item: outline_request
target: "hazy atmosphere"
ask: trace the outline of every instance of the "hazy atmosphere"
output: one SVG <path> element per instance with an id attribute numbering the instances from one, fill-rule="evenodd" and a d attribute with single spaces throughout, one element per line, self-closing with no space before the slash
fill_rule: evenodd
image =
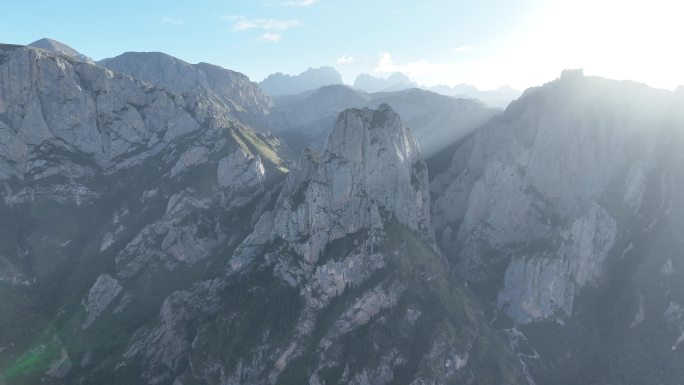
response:
<path id="1" fill-rule="evenodd" d="M 3 3 L 0 27 L 0 385 L 684 385 L 684 51 L 681 1 L 535 1 L 378 0 L 24 1 Z"/>

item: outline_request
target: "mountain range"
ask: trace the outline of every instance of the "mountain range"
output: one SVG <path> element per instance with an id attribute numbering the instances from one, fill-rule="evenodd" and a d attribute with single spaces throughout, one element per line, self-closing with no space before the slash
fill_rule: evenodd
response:
<path id="1" fill-rule="evenodd" d="M 434 154 L 449 144 L 465 136 L 494 116 L 500 113 L 500 110 L 490 108 L 477 101 L 466 99 L 458 99 L 415 88 L 392 92 L 374 93 L 361 92 L 343 85 L 324 86 L 314 91 L 288 96 L 274 97 L 273 102 L 275 107 L 274 114 L 282 138 L 294 149 L 299 150 L 306 146 L 323 149 L 339 112 L 348 108 L 370 107 L 375 108 L 384 103 L 391 105 L 411 128 L 420 145 L 422 153 L 428 156 Z"/>
<path id="2" fill-rule="evenodd" d="M 401 91 L 416 88 L 432 91 L 438 94 L 463 99 L 475 99 L 492 108 L 505 108 L 511 101 L 516 99 L 520 96 L 520 92 L 508 86 L 503 86 L 494 90 L 480 90 L 473 86 L 464 84 L 453 86 L 440 85 L 436 86 L 421 86 L 402 73 L 396 72 L 386 77 L 379 77 L 367 74 L 359 74 L 351 87 L 360 92 L 369 93 L 384 93 Z M 333 85 L 344 85 L 341 75 L 333 67 L 321 67 L 319 68 L 311 68 L 298 75 L 287 75 L 280 73 L 270 75 L 259 84 L 265 93 L 273 97 L 280 97 L 305 93 L 309 93 L 323 87 Z"/>
<path id="3" fill-rule="evenodd" d="M 681 384 L 684 358 L 684 202 L 678 193 L 684 186 L 684 89 L 665 91 L 632 82 L 585 76 L 581 70 L 565 70 L 558 79 L 528 90 L 503 110 L 417 88 L 369 94 L 338 84 L 276 97 L 239 73 L 208 64 L 190 64 L 161 53 L 128 53 L 96 63 L 61 43 L 39 46 L 0 45 L 0 192 L 0 365 L 0 384 L 413 384 Z"/>

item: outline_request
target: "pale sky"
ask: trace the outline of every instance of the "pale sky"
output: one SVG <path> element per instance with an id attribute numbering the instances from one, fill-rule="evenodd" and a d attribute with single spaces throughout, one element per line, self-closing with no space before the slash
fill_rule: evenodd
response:
<path id="1" fill-rule="evenodd" d="M 684 51 L 681 40 L 684 36 L 684 1 L 666 0 L 637 1 L 617 0 L 340 0 L 121 0 L 113 2 L 63 0 L 59 1 L 13 1 L 3 4 L 3 21 L 0 25 L 0 42 L 26 44 L 43 37 L 54 38 L 97 60 L 127 51 L 162 51 L 192 63 L 205 61 L 242 72 L 257 81 L 274 72 L 296 74 L 310 67 L 329 65 L 338 69 L 349 84 L 359 72 L 385 76 L 394 71 L 403 72 L 422 85 L 468 83 L 485 90 L 507 84 L 521 90 L 556 78 L 564 68 L 584 68 L 586 74 L 640 81 L 655 87 L 671 89 L 684 84 Z"/>

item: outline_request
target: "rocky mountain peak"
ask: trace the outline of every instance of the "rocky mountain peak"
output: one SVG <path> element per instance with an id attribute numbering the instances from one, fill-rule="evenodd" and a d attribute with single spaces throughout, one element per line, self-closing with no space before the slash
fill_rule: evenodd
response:
<path id="1" fill-rule="evenodd" d="M 67 45 L 55 40 L 48 38 L 43 38 L 29 44 L 30 48 L 31 47 L 43 49 L 50 52 L 61 54 L 71 57 L 77 60 L 91 64 L 95 64 L 93 60 Z"/>
<path id="2" fill-rule="evenodd" d="M 417 87 L 417 84 L 404 74 L 400 72 L 391 73 L 387 78 L 373 76 L 368 74 L 359 74 L 356 78 L 353 87 L 367 92 L 374 92 L 397 91 L 405 89 Z"/>
<path id="3" fill-rule="evenodd" d="M 383 229 L 383 217 L 392 217 L 427 239 L 432 239 L 429 221 L 429 198 L 427 168 L 421 157 L 418 144 L 397 114 L 389 105 L 383 104 L 377 109 L 348 109 L 339 114 L 325 152 L 320 156 L 313 150 L 306 150 L 300 159 L 298 168 L 289 175 L 285 187 L 281 193 L 274 216 L 274 232 L 294 245 L 300 255 L 310 262 L 316 261 L 321 252 L 329 242 L 364 229 Z"/>
<path id="4" fill-rule="evenodd" d="M 261 82 L 259 84 L 265 93 L 272 96 L 281 95 L 292 95 L 307 91 L 313 90 L 327 85 L 338 84 L 343 84 L 342 78 L 340 73 L 332 67 L 322 67 L 318 68 L 310 68 L 298 75 L 291 75 L 280 73 L 271 74 Z"/>
<path id="5" fill-rule="evenodd" d="M 348 159 L 357 159 L 363 162 L 367 156 L 379 157 L 380 153 L 375 154 L 367 152 L 366 144 L 373 143 L 378 145 L 379 152 L 388 149 L 394 150 L 399 162 L 404 163 L 409 162 L 413 163 L 417 161 L 420 155 L 417 143 L 408 129 L 402 122 L 398 114 L 387 104 L 383 103 L 376 109 L 365 108 L 361 109 L 347 109 L 339 115 L 333 131 L 329 138 L 327 151 L 333 154 L 342 156 Z"/>
<path id="6" fill-rule="evenodd" d="M 268 132 L 268 125 L 266 121 L 272 107 L 272 103 L 269 97 L 264 94 L 261 89 L 244 74 L 206 63 L 191 64 L 170 55 L 158 52 L 127 52 L 115 57 L 101 60 L 97 64 L 113 71 L 119 72 L 164 88 L 176 93 L 183 93 L 194 92 L 214 95 L 225 104 L 233 116 L 262 132 Z"/>

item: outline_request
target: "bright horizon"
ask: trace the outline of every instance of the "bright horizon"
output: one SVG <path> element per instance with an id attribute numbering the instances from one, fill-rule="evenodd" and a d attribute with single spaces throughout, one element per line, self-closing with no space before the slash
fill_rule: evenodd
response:
<path id="1" fill-rule="evenodd" d="M 583 68 L 586 74 L 641 82 L 657 88 L 674 89 L 684 84 L 684 52 L 678 48 L 684 27 L 678 19 L 684 12 L 684 5 L 672 0 L 638 1 L 598 0 L 560 1 L 523 0 L 518 2 L 426 0 L 418 5 L 406 0 L 377 0 L 371 4 L 358 0 L 210 0 L 197 5 L 184 1 L 150 1 L 143 3 L 123 0 L 114 7 L 82 1 L 42 2 L 37 13 L 35 2 L 13 2 L 3 6 L 6 17 L 0 29 L 2 43 L 27 44 L 44 37 L 58 40 L 97 60 L 118 55 L 127 51 L 161 51 L 192 63 L 204 61 L 242 72 L 256 82 L 275 72 L 297 75 L 310 67 L 333 66 L 342 74 L 345 83 L 351 84 L 359 73 L 385 77 L 393 72 L 403 72 L 422 86 L 470 84 L 482 89 L 494 89 L 507 84 L 520 90 L 555 79 L 565 68 Z"/>

